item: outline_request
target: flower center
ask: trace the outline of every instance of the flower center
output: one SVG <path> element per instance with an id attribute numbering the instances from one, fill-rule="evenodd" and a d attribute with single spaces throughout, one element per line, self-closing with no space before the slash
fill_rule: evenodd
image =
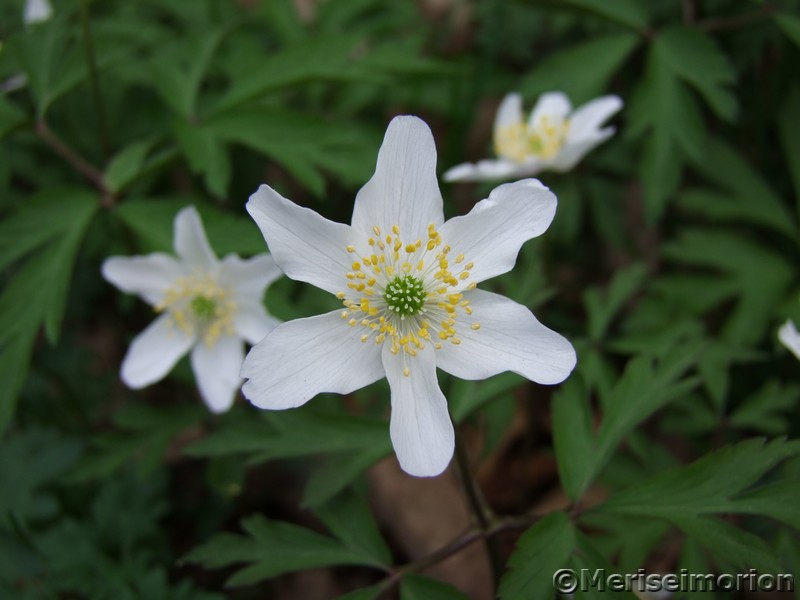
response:
<path id="1" fill-rule="evenodd" d="M 528 157 L 551 158 L 560 152 L 565 143 L 570 124 L 568 119 L 555 119 L 547 115 L 542 115 L 532 126 L 522 122 L 512 124 L 497 130 L 494 135 L 495 152 L 499 156 L 520 163 L 524 162 Z"/>
<path id="2" fill-rule="evenodd" d="M 422 281 L 418 278 L 412 275 L 406 275 L 402 276 L 397 276 L 389 282 L 385 289 L 384 296 L 388 309 L 402 316 L 416 315 L 422 313 L 425 302 L 425 293 Z"/>
<path id="3" fill-rule="evenodd" d="M 456 329 L 457 318 L 469 319 L 472 309 L 462 292 L 476 287 L 475 282 L 468 282 L 473 265 L 461 253 L 451 262 L 451 247 L 444 244 L 434 225 L 429 224 L 425 242 L 420 238 L 411 243 L 403 242 L 398 225 L 392 226 L 391 233 L 383 234 L 379 226 L 373 226 L 374 237 L 368 239 L 363 254 L 353 246 L 347 246 L 345 251 L 358 257 L 344 275 L 348 291 L 336 293 L 346 308 L 341 315 L 353 327 L 362 326 L 366 332 L 359 337 L 363 343 L 373 340 L 377 344 L 389 343 L 392 354 L 403 353 L 405 376 L 411 374 L 407 360 L 430 343 L 435 349 L 442 349 L 443 343 L 460 344 Z M 476 331 L 481 326 L 473 321 L 469 326 Z"/>
<path id="4" fill-rule="evenodd" d="M 210 348 L 221 335 L 232 335 L 234 331 L 233 323 L 236 307 L 227 290 L 219 286 L 210 275 L 192 276 L 178 278 L 168 290 L 162 302 L 154 307 L 157 312 L 169 311 L 173 325 L 188 335 L 199 335 Z"/>

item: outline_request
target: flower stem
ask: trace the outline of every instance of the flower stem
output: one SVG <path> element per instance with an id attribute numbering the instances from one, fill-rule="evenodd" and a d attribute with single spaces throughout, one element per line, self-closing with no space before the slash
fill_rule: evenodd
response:
<path id="1" fill-rule="evenodd" d="M 498 584 L 503 570 L 503 564 L 499 547 L 497 543 L 497 539 L 488 535 L 493 527 L 495 518 L 471 472 L 468 454 L 457 426 L 454 423 L 455 435 L 455 455 L 459 468 L 460 478 L 467 500 L 476 519 L 480 531 L 483 535 L 491 565 L 495 588 Z"/>
<path id="2" fill-rule="evenodd" d="M 80 14 L 86 57 L 89 73 L 91 90 L 97 116 L 99 141 L 103 153 L 107 158 L 109 155 L 109 147 L 104 106 L 100 92 L 98 72 L 91 31 L 88 4 L 88 0 L 81 0 L 80 5 Z"/>

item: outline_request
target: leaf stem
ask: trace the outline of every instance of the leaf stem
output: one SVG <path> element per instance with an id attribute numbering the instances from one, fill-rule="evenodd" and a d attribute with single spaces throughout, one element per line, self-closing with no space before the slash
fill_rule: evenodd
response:
<path id="1" fill-rule="evenodd" d="M 110 155 L 110 148 L 108 140 L 104 106 L 100 92 L 98 72 L 89 17 L 88 0 L 81 0 L 80 5 L 80 15 L 87 63 L 89 71 L 91 90 L 97 116 L 99 139 L 102 151 L 106 158 Z"/>
<path id="2" fill-rule="evenodd" d="M 459 469 L 461 483 L 472 512 L 476 518 L 479 529 L 485 539 L 487 552 L 490 560 L 495 587 L 498 585 L 503 568 L 503 564 L 500 551 L 496 539 L 486 535 L 492 528 L 495 518 L 471 472 L 468 453 L 461 437 L 458 427 L 454 424 L 455 436 L 455 454 Z"/>
<path id="3" fill-rule="evenodd" d="M 115 199 L 113 194 L 106 184 L 102 173 L 87 160 L 66 144 L 55 134 L 50 129 L 43 119 L 36 122 L 36 132 L 40 139 L 57 154 L 94 185 L 101 194 L 101 204 L 106 207 L 113 205 Z"/>

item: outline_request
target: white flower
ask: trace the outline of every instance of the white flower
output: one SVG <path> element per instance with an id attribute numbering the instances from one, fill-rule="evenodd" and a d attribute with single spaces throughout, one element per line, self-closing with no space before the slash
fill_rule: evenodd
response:
<path id="1" fill-rule="evenodd" d="M 779 339 L 783 345 L 787 348 L 800 360 L 800 334 L 795 325 L 791 320 L 787 320 L 779 329 L 778 334 Z"/>
<path id="2" fill-rule="evenodd" d="M 402 116 L 391 121 L 378 155 L 375 174 L 357 194 L 351 226 L 329 221 L 311 210 L 296 205 L 263 184 L 246 205 L 261 230 L 278 265 L 291 278 L 309 283 L 338 296 L 345 309 L 281 324 L 249 352 L 242 369 L 244 395 L 259 408 L 284 409 L 300 406 L 321 392 L 349 393 L 386 376 L 391 389 L 391 439 L 403 470 L 415 476 L 434 476 L 444 471 L 454 452 L 454 433 L 445 398 L 437 384 L 436 367 L 463 379 L 482 379 L 509 370 L 546 385 L 560 382 L 572 371 L 577 357 L 568 340 L 539 323 L 527 308 L 497 294 L 475 288 L 479 282 L 511 270 L 522 243 L 542 233 L 554 217 L 557 198 L 536 179 L 500 186 L 467 215 L 444 222 L 442 200 L 436 176 L 436 150 L 429 127 L 416 117 Z"/>
<path id="3" fill-rule="evenodd" d="M 263 254 L 244 260 L 235 255 L 228 255 L 221 262 L 210 247 L 198 213 L 194 207 L 187 207 L 176 215 L 174 223 L 174 247 L 177 258 L 160 252 L 144 256 L 107 258 L 102 265 L 103 277 L 122 291 L 136 294 L 153 306 L 160 316 L 133 340 L 122 363 L 121 378 L 128 387 L 139 389 L 161 380 L 187 352 L 191 351 L 191 364 L 202 398 L 212 412 L 219 413 L 229 409 L 241 384 L 239 373 L 244 355 L 242 339 L 253 345 L 279 324 L 278 320 L 268 314 L 261 302 L 265 288 L 282 274 L 270 255 Z"/>
<path id="4" fill-rule="evenodd" d="M 595 99 L 573 111 L 568 97 L 561 92 L 552 92 L 541 95 L 526 124 L 523 116 L 521 95 L 517 93 L 510 93 L 503 99 L 496 114 L 494 126 L 494 148 L 498 158 L 483 160 L 476 163 L 464 163 L 453 167 L 443 174 L 444 181 L 475 181 L 493 179 L 528 177 L 546 170 L 564 172 L 573 168 L 587 153 L 610 137 L 616 130 L 612 127 L 600 128 L 604 121 L 621 109 L 623 103 L 618 96 L 605 96 Z"/>
<path id="5" fill-rule="evenodd" d="M 35 24 L 47 21 L 53 16 L 53 10 L 49 0 L 26 0 L 23 16 L 23 22 L 27 25 Z"/>

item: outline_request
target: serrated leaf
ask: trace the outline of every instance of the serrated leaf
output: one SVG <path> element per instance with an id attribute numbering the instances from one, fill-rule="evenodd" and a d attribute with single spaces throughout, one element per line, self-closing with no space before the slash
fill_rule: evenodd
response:
<path id="1" fill-rule="evenodd" d="M 600 341 L 606 333 L 611 322 L 634 293 L 640 288 L 646 275 L 646 269 L 640 262 L 617 272 L 612 279 L 603 298 L 597 288 L 590 288 L 584 295 L 584 302 L 588 315 L 588 333 L 591 340 Z"/>
<path id="2" fill-rule="evenodd" d="M 796 45 L 800 48 L 800 20 L 797 16 L 786 13 L 778 13 L 773 18 L 785 35 Z"/>
<path id="3" fill-rule="evenodd" d="M 328 501 L 352 483 L 366 470 L 381 459 L 391 453 L 391 448 L 386 445 L 378 445 L 374 447 L 361 448 L 353 451 L 330 452 L 326 454 L 324 465 L 314 470 L 306 483 L 303 493 L 302 506 L 315 507 Z"/>
<path id="4" fill-rule="evenodd" d="M 468 600 L 468 596 L 451 585 L 422 575 L 415 574 L 405 575 L 400 586 L 400 600 Z"/>
<path id="5" fill-rule="evenodd" d="M 576 541 L 574 528 L 567 515 L 562 512 L 553 512 L 540 520 L 526 531 L 519 539 L 515 550 L 508 560 L 508 570 L 501 579 L 498 594 L 502 599 L 513 600 L 528 597 L 533 589 L 546 595 L 550 591 L 549 596 L 540 597 L 552 597 L 554 593 L 553 584 L 553 575 L 559 569 L 565 567 L 570 556 L 575 548 Z"/>
<path id="6" fill-rule="evenodd" d="M 25 121 L 26 117 L 25 113 L 21 110 L 11 101 L 4 96 L 0 94 L 0 141 L 18 125 Z"/>
<path id="7" fill-rule="evenodd" d="M 173 228 L 174 217 L 179 210 L 193 203 L 200 213 L 209 241 L 217 256 L 221 257 L 232 252 L 243 256 L 263 253 L 267 251 L 266 245 L 258 229 L 250 218 L 231 214 L 209 205 L 200 198 L 187 197 L 183 198 L 144 199 L 132 198 L 114 208 L 114 214 L 140 237 L 144 251 L 155 251 L 172 252 Z"/>
<path id="8" fill-rule="evenodd" d="M 794 86 L 782 104 L 778 117 L 778 132 L 784 152 L 793 184 L 798 215 L 800 215 L 800 87 Z M 798 27 L 798 36 L 800 39 L 800 19 L 797 19 Z"/>
<path id="9" fill-rule="evenodd" d="M 692 28 L 681 26 L 674 26 L 661 31 L 654 41 L 654 48 L 677 76 L 696 88 L 715 113 L 724 120 L 731 121 L 735 118 L 738 109 L 736 98 L 728 86 L 734 83 L 735 75 L 732 66 L 724 54 L 710 37 L 697 28 Z"/>
<path id="10" fill-rule="evenodd" d="M 385 420 L 315 410 L 309 406 L 291 411 L 263 413 L 256 419 L 251 418 L 230 425 L 187 447 L 185 452 L 192 456 L 220 456 L 230 454 L 250 454 L 255 461 L 260 461 L 325 453 L 370 448 L 384 448 L 388 454 L 391 449 L 388 432 L 388 424 Z"/>
<path id="11" fill-rule="evenodd" d="M 127 185 L 140 173 L 144 160 L 153 144 L 151 141 L 139 141 L 128 146 L 114 156 L 107 168 L 104 175 L 104 179 L 110 190 L 114 192 L 118 192 Z"/>
<path id="12" fill-rule="evenodd" d="M 775 381 L 768 381 L 757 392 L 747 397 L 743 403 L 736 408 L 729 418 L 732 425 L 741 428 L 751 428 L 763 433 L 771 435 L 779 435 L 787 432 L 791 422 L 788 414 L 800 399 L 800 387 L 796 385 L 785 385 Z"/>
<path id="13" fill-rule="evenodd" d="M 354 552 L 335 540 L 294 524 L 266 519 L 259 514 L 244 519 L 241 524 L 247 535 L 217 534 L 204 544 L 191 551 L 182 561 L 202 564 L 208 568 L 219 568 L 240 563 L 249 563 L 240 569 L 226 583 L 232 586 L 248 585 L 289 572 L 336 565 L 371 565 L 360 552 Z"/>
<path id="14" fill-rule="evenodd" d="M 449 402 L 451 413 L 456 422 L 459 422 L 486 403 L 506 394 L 526 381 L 520 376 L 509 372 L 505 372 L 485 380 L 477 382 L 458 379 L 453 379 Z"/>
<path id="15" fill-rule="evenodd" d="M 592 462 L 586 458 L 594 454 L 594 434 L 592 430 L 592 413 L 586 392 L 580 379 L 572 377 L 554 394 L 552 402 L 554 443 L 560 480 L 569 498 L 574 501 L 578 500 L 592 474 Z"/>
<path id="16" fill-rule="evenodd" d="M 527 97 L 531 98 L 552 90 L 560 90 L 565 92 L 576 105 L 587 101 L 603 93 L 607 88 L 608 81 L 638 45 L 640 38 L 634 34 L 618 33 L 595 38 L 562 50 L 537 65 L 520 84 L 520 91 Z"/>
<path id="17" fill-rule="evenodd" d="M 603 510 L 630 514 L 645 515 L 672 520 L 679 517 L 691 517 L 702 514 L 733 512 L 737 503 L 732 498 L 754 483 L 782 460 L 800 454 L 800 441 L 787 441 L 780 439 L 765 444 L 763 440 L 755 438 L 726 447 L 709 454 L 689 465 L 671 469 L 620 492 L 603 505 Z"/>
<path id="18" fill-rule="evenodd" d="M 750 344 L 761 338 L 774 318 L 774 308 L 784 297 L 796 274 L 790 260 L 761 243 L 733 233 L 705 228 L 699 229 L 684 228 L 676 240 L 664 246 L 664 256 L 674 261 L 712 269 L 721 273 L 717 276 L 709 275 L 707 280 L 718 279 L 736 288 L 736 303 L 725 322 L 721 335 L 727 343 L 744 346 Z"/>
<path id="19" fill-rule="evenodd" d="M 324 505 L 315 509 L 315 513 L 335 537 L 352 550 L 359 553 L 377 565 L 390 565 L 392 560 L 391 552 L 382 537 L 372 514 L 372 510 L 364 495 L 351 489 L 341 493 Z"/>
<path id="20" fill-rule="evenodd" d="M 639 31 L 647 27 L 649 20 L 649 13 L 647 4 L 636 0 L 617 0 L 610 2 L 603 0 L 561 0 L 558 4 L 571 6 L 597 15 L 603 18 L 626 26 Z"/>
<path id="21" fill-rule="evenodd" d="M 800 513 L 797 509 L 797 500 L 800 495 L 800 481 L 782 481 L 752 490 L 740 495 L 732 500 L 733 512 L 744 514 L 762 515 L 780 521 L 800 530 Z"/>
<path id="22" fill-rule="evenodd" d="M 781 573 L 780 563 L 774 551 L 759 537 L 714 517 L 688 516 L 682 516 L 672 521 L 687 534 L 709 550 L 713 555 L 732 564 L 742 572 L 746 572 L 749 568 L 754 568 L 763 573 Z"/>

